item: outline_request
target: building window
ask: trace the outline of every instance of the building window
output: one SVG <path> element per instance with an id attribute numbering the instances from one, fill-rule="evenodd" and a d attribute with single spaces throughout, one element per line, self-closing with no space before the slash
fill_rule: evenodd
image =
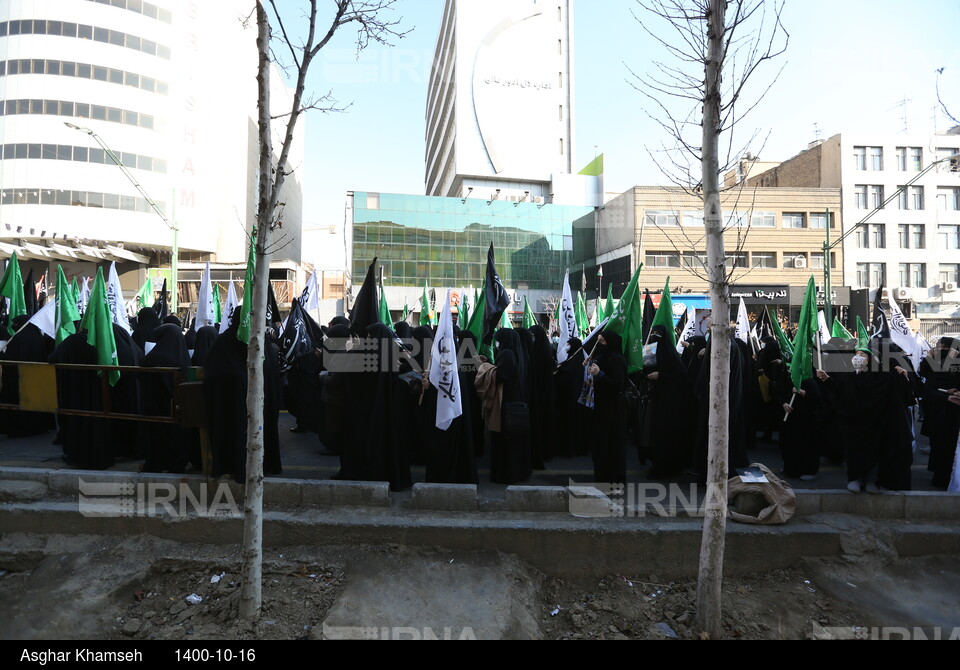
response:
<path id="1" fill-rule="evenodd" d="M 785 213 L 782 215 L 783 219 L 783 228 L 788 229 L 801 229 L 806 228 L 806 218 L 804 213 Z"/>
<path id="2" fill-rule="evenodd" d="M 705 253 L 689 252 L 684 252 L 682 258 L 684 267 L 696 270 L 704 269 L 707 264 L 707 256 Z"/>
<path id="3" fill-rule="evenodd" d="M 677 212 L 663 211 L 646 211 L 645 216 L 647 225 L 659 227 L 675 227 L 679 225 L 679 215 Z"/>
<path id="4" fill-rule="evenodd" d="M 29 73 L 73 77 L 90 78 L 93 71 L 93 65 L 67 61 L 51 60 L 44 60 L 28 61 L 22 61 L 28 65 L 29 69 L 25 70 L 18 60 L 0 61 L 0 76 L 7 74 L 25 74 Z M 100 80 L 129 86 L 165 95 L 168 93 L 168 85 L 164 82 L 156 82 L 152 79 L 130 72 L 109 68 L 98 68 L 95 78 Z"/>
<path id="5" fill-rule="evenodd" d="M 880 147 L 869 147 L 868 152 L 869 164 L 871 171 L 883 171 L 883 149 Z"/>
<path id="6" fill-rule="evenodd" d="M 751 227 L 758 228 L 776 228 L 776 214 L 773 212 L 753 212 L 751 219 Z"/>
<path id="7" fill-rule="evenodd" d="M 897 162 L 898 170 L 902 172 L 907 171 L 907 147 L 897 147 L 896 150 Z"/>
<path id="8" fill-rule="evenodd" d="M 856 185 L 854 190 L 855 200 L 855 207 L 858 209 L 867 209 L 867 185 Z"/>
<path id="9" fill-rule="evenodd" d="M 35 20 L 0 22 L 0 36 L 19 34 L 23 35 L 32 34 L 55 35 L 73 38 L 90 39 L 136 50 L 153 55 L 157 55 L 166 60 L 170 60 L 170 48 L 142 38 L 106 28 L 68 22 Z"/>
<path id="10" fill-rule="evenodd" d="M 916 147 L 910 148 L 910 169 L 915 172 L 920 172 L 923 168 L 922 148 Z"/>
<path id="11" fill-rule="evenodd" d="M 143 212 L 148 213 L 153 211 L 147 201 L 143 198 L 96 192 L 54 190 L 48 189 L 3 189 L 0 193 L 0 202 L 5 205 L 24 204 L 31 204 L 92 207 Z M 159 200 L 157 204 L 161 211 L 165 211 L 165 202 Z"/>
<path id="12" fill-rule="evenodd" d="M 809 266 L 805 252 L 784 252 L 782 265 L 783 269 L 807 269 Z"/>
<path id="13" fill-rule="evenodd" d="M 873 248 L 880 249 L 886 248 L 885 224 L 873 224 L 870 226 L 871 232 L 870 240 Z"/>
<path id="14" fill-rule="evenodd" d="M 871 209 L 879 209 L 883 208 L 885 198 L 884 197 L 884 189 L 883 185 L 871 185 L 869 190 L 870 198 L 869 202 Z"/>
<path id="15" fill-rule="evenodd" d="M 960 211 L 960 187 L 938 187 L 937 194 L 937 206 L 940 211 Z"/>
<path id="16" fill-rule="evenodd" d="M 885 264 L 879 263 L 857 263 L 857 282 L 860 287 L 873 288 L 878 288 L 882 285 L 886 285 L 886 277 Z"/>
<path id="17" fill-rule="evenodd" d="M 960 284 L 960 264 L 941 264 L 939 267 L 939 284 L 949 283 Z"/>
<path id="18" fill-rule="evenodd" d="M 648 252 L 646 255 L 646 266 L 652 268 L 677 268 L 681 267 L 680 261 L 680 257 L 677 253 L 671 252 Z"/>
<path id="19" fill-rule="evenodd" d="M 960 147 L 938 147 L 936 150 L 936 161 L 944 161 L 938 163 L 937 172 L 951 172 L 955 173 L 960 172 L 960 157 L 953 158 L 949 160 L 945 160 L 949 157 L 960 153 Z"/>
<path id="20" fill-rule="evenodd" d="M 564 110 L 563 105 L 559 105 L 559 120 L 562 121 L 564 120 Z"/>
<path id="21" fill-rule="evenodd" d="M 810 256 L 810 266 L 809 266 L 811 270 L 824 270 L 824 256 L 822 252 L 813 252 Z"/>
<path id="22" fill-rule="evenodd" d="M 859 171 L 864 171 L 867 169 L 866 165 L 866 147 L 853 147 L 855 169 Z"/>
<path id="23" fill-rule="evenodd" d="M 911 264 L 901 263 L 899 266 L 900 287 L 921 288 L 926 288 L 926 276 L 925 265 L 915 263 Z"/>
<path id="24" fill-rule="evenodd" d="M 925 208 L 924 199 L 924 186 L 910 186 L 910 204 L 912 209 L 917 210 L 922 210 Z"/>
<path id="25" fill-rule="evenodd" d="M 559 143 L 560 154 L 563 155 L 564 153 L 564 142 L 563 138 L 560 138 Z"/>
<path id="26" fill-rule="evenodd" d="M 745 253 L 737 253 L 733 254 L 729 254 L 725 261 L 725 266 L 728 268 L 741 268 L 745 269 L 749 268 L 747 254 Z"/>
<path id="27" fill-rule="evenodd" d="M 810 225 L 810 229 L 820 229 L 825 230 L 827 226 L 827 212 L 816 212 L 809 215 Z M 832 214 L 830 217 L 830 228 L 832 229 L 835 227 Z"/>
<path id="28" fill-rule="evenodd" d="M 87 118 L 81 111 L 85 111 L 85 106 L 81 104 L 65 101 L 23 100 L 6 100 L 3 114 L 8 115 L 44 115 L 68 115 L 76 107 L 76 116 Z M 144 128 L 153 129 L 155 118 L 146 114 L 109 107 L 94 105 L 91 110 L 90 118 L 139 126 Z"/>
<path id="29" fill-rule="evenodd" d="M 955 250 L 960 249 L 960 226 L 956 225 L 940 225 L 938 229 L 939 243 L 940 249 L 951 250 Z"/>
<path id="30" fill-rule="evenodd" d="M 752 268 L 775 269 L 776 267 L 776 252 L 754 252 L 751 254 L 752 258 Z"/>
<path id="31" fill-rule="evenodd" d="M 898 226 L 899 247 L 905 249 L 923 249 L 926 247 L 925 242 L 925 227 L 922 225 L 910 225 L 902 224 Z"/>
<path id="32" fill-rule="evenodd" d="M 686 227 L 695 227 L 704 228 L 704 218 L 702 210 L 697 212 L 684 212 L 682 219 L 682 225 Z"/>

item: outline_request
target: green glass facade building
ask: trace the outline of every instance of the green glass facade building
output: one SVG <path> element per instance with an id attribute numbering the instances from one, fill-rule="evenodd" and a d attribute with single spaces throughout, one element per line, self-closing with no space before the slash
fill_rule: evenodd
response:
<path id="1" fill-rule="evenodd" d="M 470 198 L 465 199 L 366 192 L 357 191 L 348 197 L 347 214 L 348 264 L 355 282 L 361 280 L 373 258 L 377 257 L 384 269 L 384 285 L 397 287 L 406 286 L 456 287 L 470 285 L 479 286 L 483 281 L 489 244 L 494 243 L 498 271 L 504 284 L 511 289 L 556 291 L 560 286 L 566 269 L 573 263 L 575 230 L 594 228 L 595 209 L 587 206 L 571 206 Z"/>

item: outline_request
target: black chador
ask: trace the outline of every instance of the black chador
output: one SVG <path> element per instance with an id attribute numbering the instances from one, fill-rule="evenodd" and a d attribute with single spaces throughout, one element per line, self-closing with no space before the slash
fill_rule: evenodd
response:
<path id="1" fill-rule="evenodd" d="M 141 404 L 143 415 L 158 417 L 171 416 L 177 383 L 184 380 L 190 361 L 181 328 L 173 324 L 165 324 L 156 329 L 151 337 L 156 344 L 149 353 L 145 355 L 141 363 L 142 368 L 172 368 L 180 371 L 179 381 L 173 372 L 154 373 L 148 372 L 140 375 Z M 140 443 L 144 451 L 145 461 L 143 468 L 145 472 L 184 472 L 190 458 L 186 431 L 177 425 L 164 423 L 140 422 Z M 198 468 L 201 463 L 194 463 Z"/>
<path id="2" fill-rule="evenodd" d="M 110 421 L 102 418 L 57 414 L 65 461 L 70 466 L 85 469 L 100 470 L 110 468 L 114 462 L 114 450 L 111 438 Z M 61 408 L 88 411 L 103 411 L 101 379 L 96 371 L 76 370 L 59 370 L 57 374 Z M 54 351 L 49 359 L 50 363 L 61 364 L 98 365 L 97 349 L 87 343 L 87 332 L 83 331 L 65 339 Z"/>
<path id="3" fill-rule="evenodd" d="M 214 477 L 230 474 L 238 481 L 244 479 L 246 471 L 246 435 L 247 419 L 246 404 L 247 382 L 246 365 L 247 345 L 236 338 L 239 327 L 239 309 L 238 307 L 230 327 L 216 339 L 209 353 L 204 371 L 203 387 L 209 427 Z M 279 367 L 276 347 L 267 343 L 264 364 L 264 472 L 268 475 L 281 473 L 281 466 L 277 422 L 279 415 Z"/>
<path id="4" fill-rule="evenodd" d="M 661 479 L 677 474 L 688 460 L 692 446 L 691 431 L 683 429 L 677 419 L 676 410 L 692 406 L 692 397 L 687 386 L 685 372 L 679 355 L 668 339 L 665 326 L 653 326 L 646 351 L 651 354 L 645 358 L 642 398 L 646 404 L 644 433 L 648 438 L 645 455 L 653 464 L 647 476 L 652 479 Z"/>

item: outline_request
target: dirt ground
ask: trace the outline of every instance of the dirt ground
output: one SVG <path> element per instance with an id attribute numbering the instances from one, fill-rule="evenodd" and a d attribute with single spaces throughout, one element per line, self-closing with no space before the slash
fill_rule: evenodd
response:
<path id="1" fill-rule="evenodd" d="M 147 538 L 47 537 L 4 535 L 0 541 L 0 599 L 9 615 L 0 622 L 0 639 L 323 639 L 342 636 L 344 622 L 354 618 L 356 637 L 371 639 L 423 638 L 484 639 L 695 639 L 695 580 L 668 581 L 655 575 L 611 575 L 601 580 L 551 578 L 513 558 L 495 554 L 468 554 L 385 546 L 342 549 L 307 547 L 267 552 L 263 580 L 263 617 L 254 628 L 236 623 L 239 553 L 219 547 L 189 546 Z M 960 626 L 960 575 L 953 558 L 898 561 L 887 558 L 842 557 L 724 581 L 724 637 L 731 639 L 795 639 L 857 637 L 877 626 Z M 470 626 L 415 628 L 394 611 L 406 607 L 413 614 L 442 611 L 448 621 L 477 623 Z M 370 579 L 380 579 L 389 604 L 370 602 Z M 336 628 L 327 625 L 328 617 L 338 619 Z M 391 594 L 390 585 L 404 590 Z"/>

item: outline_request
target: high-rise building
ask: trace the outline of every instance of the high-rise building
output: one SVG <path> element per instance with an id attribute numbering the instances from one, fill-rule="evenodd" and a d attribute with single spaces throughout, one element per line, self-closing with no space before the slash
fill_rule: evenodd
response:
<path id="1" fill-rule="evenodd" d="M 0 258 L 16 250 L 22 260 L 54 270 L 59 261 L 76 274 L 91 275 L 92 262 L 118 261 L 125 291 L 137 285 L 146 271 L 169 265 L 174 235 L 143 194 L 154 200 L 166 219 L 178 225 L 181 268 L 203 261 L 244 265 L 248 234 L 255 218 L 258 162 L 255 24 L 243 25 L 251 4 L 238 0 L 21 0 L 0 5 Z M 283 229 L 291 238 L 274 256 L 293 265 L 300 263 L 302 123 L 289 161 L 299 169 L 287 179 Z M 292 98 L 278 73 L 273 79 L 273 104 L 279 108 Z M 110 148 L 142 191 L 118 167 L 105 148 Z"/>
<path id="2" fill-rule="evenodd" d="M 575 205 L 600 203 L 586 202 L 585 190 L 592 196 L 595 189 L 584 188 L 584 178 L 578 178 L 574 142 L 573 1 L 565 0 L 550 3 L 534 0 L 446 0 L 429 84 L 426 108 L 426 193 L 431 196 L 541 202 Z"/>

